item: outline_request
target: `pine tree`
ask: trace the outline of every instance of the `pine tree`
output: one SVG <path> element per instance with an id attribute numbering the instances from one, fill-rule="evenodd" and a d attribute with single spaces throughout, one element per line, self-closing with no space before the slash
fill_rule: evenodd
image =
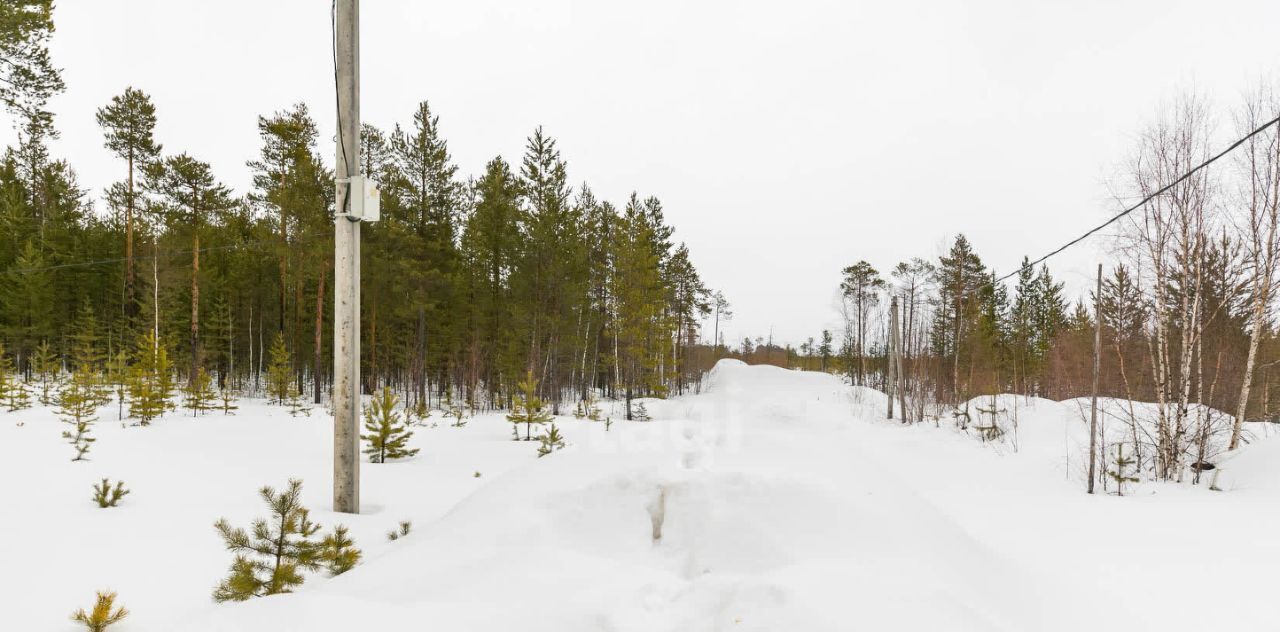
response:
<path id="1" fill-rule="evenodd" d="M 95 311 L 91 303 L 87 300 L 81 302 L 77 316 L 72 328 L 71 341 L 71 365 L 76 366 L 86 366 L 91 371 L 96 373 L 101 367 L 107 355 L 102 348 L 102 336 Z"/>
<path id="2" fill-rule="evenodd" d="M 464 427 L 467 423 L 466 418 L 467 412 L 467 408 L 465 404 L 461 402 L 455 402 L 452 396 L 452 390 L 446 392 L 446 397 L 445 408 L 448 416 L 454 420 L 451 424 L 452 427 Z"/>
<path id="3" fill-rule="evenodd" d="M 1039 295 L 1040 285 L 1035 282 L 1034 267 L 1030 265 L 1030 259 L 1024 256 L 1021 266 L 1018 271 L 1017 282 L 1013 304 L 1010 313 L 1010 349 L 1014 379 L 1022 382 L 1028 395 L 1035 392 L 1034 381 L 1039 378 L 1040 368 L 1036 354 L 1036 310 L 1041 301 Z"/>
<path id="4" fill-rule="evenodd" d="M 18 381 L 15 374 L 12 359 L 5 354 L 5 350 L 2 341 L 0 341 L 0 401 L 7 401 L 10 396 L 10 392 L 16 387 L 14 383 Z"/>
<path id="5" fill-rule="evenodd" d="M 267 390 L 270 403 L 276 404 L 288 407 L 291 416 L 308 415 L 311 409 L 305 405 L 301 398 L 301 392 L 295 380 L 295 375 L 292 369 L 292 361 L 291 356 L 284 343 L 283 335 L 277 334 L 270 350 L 270 363 L 267 370 Z"/>
<path id="6" fill-rule="evenodd" d="M 162 404 L 161 413 L 175 410 L 176 406 L 172 400 L 175 395 L 177 388 L 174 378 L 173 365 L 169 358 L 167 348 L 163 342 L 154 350 L 155 356 L 153 366 L 153 377 L 157 394 L 160 398 Z"/>
<path id="7" fill-rule="evenodd" d="M 975 410 L 979 415 L 979 422 L 972 427 L 984 442 L 997 440 L 1004 435 L 1006 431 L 999 423 L 999 418 L 1007 412 L 1005 409 L 998 409 L 993 395 L 989 409 L 978 405 Z"/>
<path id="8" fill-rule="evenodd" d="M 10 384 L 7 390 L 7 395 L 5 399 L 5 404 L 8 411 L 12 412 L 26 409 L 31 407 L 31 399 L 30 390 L 24 381 L 15 378 Z"/>
<path id="9" fill-rule="evenodd" d="M 198 416 L 202 413 L 206 413 L 216 408 L 215 401 L 217 396 L 213 389 L 212 379 L 204 368 L 200 367 L 197 372 L 197 376 L 183 389 L 184 399 L 184 406 L 192 411 L 192 416 Z"/>
<path id="10" fill-rule="evenodd" d="M 817 349 L 820 359 L 820 370 L 825 372 L 829 370 L 829 363 L 833 353 L 833 336 L 831 331 L 824 329 L 821 333 L 820 342 Z"/>
<path id="11" fill-rule="evenodd" d="M 568 349 L 577 345 L 582 335 L 577 325 L 589 306 L 586 300 L 590 277 L 587 260 L 589 250 L 584 233 L 586 226 L 583 206 L 572 204 L 566 165 L 554 139 L 538 127 L 527 140 L 519 174 L 522 191 L 521 229 L 524 237 L 521 256 L 510 279 L 514 308 L 516 344 L 521 344 L 522 363 L 511 366 L 509 376 L 517 367 L 540 368 L 548 405 L 554 410 L 573 370 L 564 361 L 575 354 Z"/>
<path id="12" fill-rule="evenodd" d="M 289 413 L 292 417 L 303 416 L 309 416 L 312 407 L 306 406 L 301 396 L 300 391 L 295 391 L 293 395 L 285 402 L 289 409 Z"/>
<path id="13" fill-rule="evenodd" d="M 511 412 L 506 415 L 508 421 L 514 424 L 513 429 L 522 423 L 526 425 L 525 441 L 531 440 L 531 429 L 534 424 L 540 425 L 553 419 L 552 415 L 544 410 L 545 404 L 537 395 L 538 380 L 534 378 L 532 370 L 528 370 L 525 380 L 520 381 Z"/>
<path id="14" fill-rule="evenodd" d="M 138 420 L 141 425 L 149 425 L 152 420 L 163 415 L 171 406 L 170 400 L 173 392 L 171 369 L 165 347 L 158 344 L 152 332 L 148 331 L 139 340 L 136 351 L 135 363 L 130 372 L 128 384 L 129 414 Z"/>
<path id="15" fill-rule="evenodd" d="M 209 164 L 195 159 L 184 153 L 147 164 L 144 170 L 146 188 L 157 196 L 163 203 L 158 206 L 170 232 L 185 231 L 189 234 L 191 258 L 190 313 L 188 347 L 190 358 L 189 381 L 197 380 L 202 360 L 200 329 L 200 272 L 201 236 L 206 226 L 213 219 L 229 212 L 236 204 L 229 188 L 217 182 Z"/>
<path id="16" fill-rule="evenodd" d="M 224 518 L 215 524 L 228 550 L 236 554 L 228 576 L 218 585 L 213 595 L 216 602 L 243 601 L 254 597 L 286 593 L 303 584 L 305 570 L 318 570 L 323 562 L 321 545 L 311 539 L 321 527 L 310 521 L 308 510 L 300 504 L 302 481 L 291 479 L 286 490 L 277 493 L 272 487 L 263 487 L 258 493 L 270 509 L 270 518 L 254 520 L 251 531 L 232 527 Z"/>
<path id="17" fill-rule="evenodd" d="M 412 407 L 406 410 L 406 423 L 410 426 L 425 426 L 432 413 L 425 400 L 419 399 Z"/>
<path id="18" fill-rule="evenodd" d="M 990 391 L 998 390 L 1002 376 L 1008 374 L 1009 354 L 1009 302 L 1007 289 L 1005 285 L 996 281 L 993 273 L 986 283 L 982 285 L 977 298 L 979 302 L 979 311 L 971 345 L 972 349 L 970 357 L 972 363 L 985 369 L 985 380 L 979 388 Z"/>
<path id="19" fill-rule="evenodd" d="M 6 409 L 11 412 L 25 409 L 30 407 L 30 391 L 15 368 L 12 358 L 5 355 L 5 351 L 2 343 L 0 343 L 0 401 L 3 401 Z"/>
<path id="20" fill-rule="evenodd" d="M 46 340 L 41 342 L 32 357 L 32 369 L 38 381 L 39 387 L 38 401 L 42 405 L 48 406 L 54 403 L 51 393 L 56 385 L 56 381 L 58 369 L 58 359 Z"/>
<path id="21" fill-rule="evenodd" d="M 857 370 L 853 374 L 856 384 L 865 384 L 866 370 L 866 361 L 868 356 L 867 341 L 867 333 L 871 310 L 880 301 L 880 293 L 885 286 L 885 282 L 877 270 L 865 261 L 860 261 L 843 269 L 843 280 L 841 284 L 842 296 L 852 303 L 852 315 L 853 351 L 857 364 Z"/>
<path id="22" fill-rule="evenodd" d="M 630 415 L 630 418 L 635 421 L 647 422 L 653 420 L 649 413 L 645 404 L 642 400 L 638 402 L 636 402 Z"/>
<path id="23" fill-rule="evenodd" d="M 589 390 L 586 395 L 584 406 L 586 407 L 587 419 L 594 421 L 601 421 L 601 409 L 598 404 L 598 400 L 593 392 Z"/>
<path id="24" fill-rule="evenodd" d="M 948 375 L 954 403 L 959 403 L 972 386 L 966 382 L 967 368 L 972 364 L 973 334 L 977 328 L 981 312 L 982 303 L 979 299 L 985 286 L 990 286 L 990 279 L 985 266 L 963 235 L 958 235 L 947 255 L 940 258 L 935 277 L 938 287 L 937 308 L 934 312 L 934 323 L 930 332 L 933 351 L 940 357 Z"/>
<path id="25" fill-rule="evenodd" d="M 17 252 L 4 252 L 6 248 L 0 248 L 0 261 L 6 261 L 11 267 L 0 275 L 0 333 L 12 341 L 15 355 L 31 355 L 34 341 L 47 339 L 57 333 L 60 307 L 54 281 L 57 272 L 48 270 L 53 253 L 48 252 L 50 245 L 48 235 L 35 234 L 28 237 Z M 3 232 L 7 235 L 21 233 L 14 221 L 28 222 L 32 220 L 9 217 Z M 18 212 L 37 213 L 37 208 L 23 208 Z M 12 209 L 11 202 L 6 201 L 5 205 Z M 16 246 L 21 237 L 14 237 Z"/>
<path id="26" fill-rule="evenodd" d="M 130 612 L 125 608 L 115 606 L 117 594 L 113 592 L 98 592 L 95 604 L 89 611 L 81 609 L 71 615 L 72 621 L 83 624 L 91 632 L 105 632 L 109 626 L 116 624 L 126 618 Z"/>
<path id="27" fill-rule="evenodd" d="M 1033 314 L 1033 328 L 1034 334 L 1033 355 L 1037 366 L 1042 374 L 1047 366 L 1051 348 L 1059 332 L 1063 330 L 1067 321 L 1067 305 L 1062 296 L 1063 284 L 1055 282 L 1046 266 L 1042 266 L 1034 282 L 1036 286 Z"/>
<path id="28" fill-rule="evenodd" d="M 126 489 L 123 481 L 117 481 L 114 487 L 111 486 L 108 478 L 103 478 L 100 484 L 93 485 L 94 493 L 93 499 L 99 508 L 108 508 L 117 507 L 119 502 L 131 491 Z"/>
<path id="29" fill-rule="evenodd" d="M 219 390 L 218 399 L 220 405 L 216 406 L 226 415 L 233 415 L 235 410 L 239 410 L 236 404 L 237 398 L 236 393 L 228 386 Z"/>
<path id="30" fill-rule="evenodd" d="M 553 422 L 549 427 L 546 433 L 539 436 L 540 445 L 537 451 L 538 458 L 540 458 L 565 447 L 563 439 L 556 426 Z"/>
<path id="31" fill-rule="evenodd" d="M 54 31 L 53 0 L 11 0 L 0 13 L 0 57 L 6 62 L 0 65 L 0 101 L 16 120 L 35 121 L 35 126 L 52 126 L 52 114 L 45 110 L 48 100 L 65 89 L 60 71 L 53 63 L 47 47 Z"/>
<path id="32" fill-rule="evenodd" d="M 61 436 L 72 445 L 76 452 L 73 461 L 86 460 L 85 456 L 96 439 L 90 436 L 91 428 L 96 421 L 95 413 L 99 403 L 94 393 L 94 378 L 87 366 L 81 366 L 74 371 L 70 380 L 58 394 L 59 408 L 57 412 L 62 422 L 72 426 L 72 430 L 64 431 Z"/>
<path id="33" fill-rule="evenodd" d="M 667 330 L 668 322 L 664 317 L 666 292 L 662 272 L 668 246 L 664 237 L 670 230 L 654 220 L 660 206 L 656 199 L 642 200 L 633 193 L 620 220 L 613 247 L 616 272 L 613 277 L 614 317 L 610 322 L 611 333 L 617 346 L 618 367 L 629 414 L 631 401 L 634 397 L 661 396 L 666 392 L 661 368 L 663 359 L 668 355 L 666 347 L 670 340 Z"/>
<path id="34" fill-rule="evenodd" d="M 520 187 L 508 164 L 499 156 L 487 163 L 484 173 L 474 187 L 478 199 L 472 212 L 468 214 L 461 239 L 466 288 L 470 298 L 473 349 L 481 364 L 477 366 L 477 375 L 486 384 L 499 384 L 501 375 L 514 373 L 519 367 L 518 350 L 523 348 L 510 344 L 515 305 L 512 297 L 511 276 L 519 260 L 523 240 L 520 230 Z"/>
<path id="35" fill-rule="evenodd" d="M 406 447 L 413 434 L 408 425 L 402 422 L 400 414 L 396 409 L 399 400 L 389 388 L 384 387 L 364 409 L 365 420 L 364 427 L 369 433 L 361 436 L 368 444 L 364 451 L 373 463 L 384 463 L 388 460 L 412 457 L 418 453 L 419 449 Z"/>
<path id="36" fill-rule="evenodd" d="M 425 101 L 419 103 L 412 116 L 412 126 L 406 131 L 397 125 L 391 136 L 391 145 L 400 177 L 396 187 L 402 210 L 402 222 L 396 241 L 407 248 L 397 253 L 398 269 L 412 316 L 412 330 L 409 362 L 410 376 L 416 401 L 426 400 L 428 374 L 443 366 L 443 354 L 433 363 L 428 354 L 428 341 L 453 341 L 460 319 L 454 316 L 463 306 L 456 298 L 459 263 L 456 222 L 463 202 L 463 188 L 445 141 L 441 135 L 438 118 Z"/>
<path id="37" fill-rule="evenodd" d="M 1123 496 L 1123 488 L 1125 483 L 1137 483 L 1139 480 L 1130 470 L 1136 462 L 1131 456 L 1126 456 L 1124 452 L 1124 443 L 1117 443 L 1115 452 L 1112 463 L 1113 467 L 1107 470 L 1108 475 L 1117 485 L 1117 495 Z"/>
<path id="38" fill-rule="evenodd" d="M 320 546 L 319 558 L 331 576 L 337 576 L 351 569 L 358 563 L 362 556 L 362 552 L 354 546 L 354 541 L 349 537 L 347 527 L 338 524 L 332 532 L 321 541 Z"/>
<path id="39" fill-rule="evenodd" d="M 111 103 L 97 111 L 97 122 L 104 132 L 105 146 L 117 156 L 125 160 L 127 165 L 127 177 L 120 187 L 121 206 L 124 211 L 125 249 L 125 288 L 124 309 L 126 318 L 131 322 L 137 319 L 139 311 L 134 260 L 134 241 L 135 221 L 139 208 L 139 198 L 136 183 L 136 176 L 139 169 L 155 160 L 160 154 L 161 146 L 155 142 L 153 134 L 156 121 L 155 108 L 147 94 L 128 86 L 123 94 L 113 97 Z"/>
<path id="40" fill-rule="evenodd" d="M 278 334 L 270 349 L 270 363 L 267 370 L 267 390 L 270 404 L 288 405 L 289 400 L 299 398 L 299 392 L 296 386 L 291 365 L 291 357 L 285 345 L 283 336 Z"/>
<path id="41" fill-rule="evenodd" d="M 130 374 L 128 363 L 128 355 L 122 350 L 109 360 L 107 367 L 106 380 L 111 386 L 117 403 L 118 419 L 123 419 L 123 407 L 127 399 Z"/>

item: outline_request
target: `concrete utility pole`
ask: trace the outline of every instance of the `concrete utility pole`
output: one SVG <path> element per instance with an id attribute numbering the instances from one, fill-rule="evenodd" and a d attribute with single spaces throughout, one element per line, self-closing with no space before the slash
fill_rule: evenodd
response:
<path id="1" fill-rule="evenodd" d="M 1094 493 L 1096 464 L 1097 424 L 1097 398 L 1099 383 L 1102 321 L 1101 320 L 1100 300 L 1102 285 L 1102 264 L 1099 264 L 1097 270 L 1097 281 L 1095 299 L 1095 330 L 1091 410 L 1089 452 L 1088 494 Z"/>
<path id="2" fill-rule="evenodd" d="M 351 177 L 360 175 L 359 145 L 359 0 L 335 0 L 335 51 L 338 136 L 336 164 L 334 370 L 333 398 L 334 414 L 334 461 L 333 508 L 336 512 L 359 513 L 359 436 L 357 424 L 359 419 L 360 347 L 360 246 L 361 228 L 359 218 L 350 215 L 352 208 Z"/>
<path id="3" fill-rule="evenodd" d="M 898 347 L 898 299 L 894 295 L 891 299 L 889 322 L 889 352 L 886 359 L 887 365 L 887 419 L 893 419 L 894 413 L 894 399 L 897 394 L 899 386 L 898 364 L 897 360 L 899 352 Z"/>
<path id="4" fill-rule="evenodd" d="M 896 325 L 894 347 L 895 351 L 894 355 L 895 389 L 898 396 L 900 418 L 904 424 L 910 421 L 906 400 L 905 388 L 906 384 L 903 362 L 903 346 L 908 337 L 906 317 L 900 307 L 896 313 L 895 319 Z"/>

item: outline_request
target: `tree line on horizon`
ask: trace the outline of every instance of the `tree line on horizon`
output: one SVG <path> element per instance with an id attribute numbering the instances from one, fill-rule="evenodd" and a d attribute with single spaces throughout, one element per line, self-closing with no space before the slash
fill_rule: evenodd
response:
<path id="1" fill-rule="evenodd" d="M 1095 335 L 1101 316 L 1099 396 L 1121 399 L 1120 410 L 1106 413 L 1129 427 L 1137 468 L 1165 481 L 1196 477 L 1223 451 L 1236 449 L 1249 439 L 1246 422 L 1280 421 L 1280 341 L 1273 316 L 1280 251 L 1280 137 L 1274 124 L 1248 139 L 1227 158 L 1193 174 L 1119 221 L 1111 235 L 1100 295 L 1091 287 L 1086 297 L 1071 303 L 1046 266 L 1032 267 L 1026 257 L 1009 285 L 999 280 L 962 233 L 937 259 L 911 258 L 882 273 L 864 260 L 844 268 L 841 286 L 843 331 L 825 332 L 795 350 L 747 338 L 734 354 L 749 361 L 840 372 L 855 384 L 887 388 L 889 301 L 899 303 L 898 327 L 903 368 L 898 418 L 912 422 L 954 415 L 968 419 L 973 398 L 1004 393 L 1065 400 L 1092 394 Z M 1280 90 L 1263 82 L 1230 114 L 1230 130 L 1218 130 L 1204 96 L 1186 94 L 1171 102 L 1141 134 L 1118 185 L 1121 199 L 1143 200 L 1209 158 L 1218 145 L 1246 136 L 1280 114 Z M 1134 402 L 1153 402 L 1151 410 Z"/>
<path id="2" fill-rule="evenodd" d="M 21 0 L 18 10 L 0 10 L 0 98 L 16 122 L 16 136 L 0 160 L 0 340 L 16 374 L 30 380 L 37 350 L 45 345 L 68 371 L 74 347 L 89 345 L 95 370 L 105 370 L 105 360 L 136 349 L 149 333 L 166 349 L 181 379 L 190 382 L 206 370 L 221 387 L 258 393 L 275 339 L 288 349 L 297 386 L 317 403 L 329 392 L 332 367 L 333 174 L 318 150 L 320 131 L 303 103 L 258 118 L 259 155 L 247 162 L 253 173 L 253 189 L 242 196 L 230 189 L 198 155 L 165 147 L 153 133 L 159 113 L 148 94 L 130 86 L 96 112 L 105 145 L 119 160 L 120 181 L 107 188 L 100 204 L 78 182 L 70 162 L 50 154 L 49 140 L 59 135 L 46 102 L 65 87 L 44 46 L 53 30 L 51 1 Z M 712 296 L 693 265 L 688 248 L 675 240 L 660 199 L 633 194 L 619 205 L 598 198 L 586 184 L 573 186 L 556 141 L 538 127 L 529 137 L 518 165 L 495 156 L 476 177 L 463 177 L 441 133 L 439 120 L 424 100 L 406 123 L 387 130 L 364 124 L 361 135 L 361 170 L 382 184 L 382 221 L 365 225 L 362 249 L 362 375 L 366 394 L 390 385 L 413 407 L 457 396 L 476 409 L 509 408 L 518 383 L 531 373 L 554 410 L 592 391 L 623 399 L 679 393 L 695 385 L 713 353 L 699 342 L 700 320 L 711 310 Z"/>

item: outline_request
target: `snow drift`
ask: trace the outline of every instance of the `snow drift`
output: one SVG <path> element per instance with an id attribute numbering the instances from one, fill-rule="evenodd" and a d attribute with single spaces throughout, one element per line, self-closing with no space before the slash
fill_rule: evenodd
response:
<path id="1" fill-rule="evenodd" d="M 559 418 L 569 448 L 538 460 L 530 443 L 513 441 L 501 415 L 480 416 L 464 428 L 419 428 L 412 444 L 423 452 L 409 461 L 363 466 L 363 513 L 354 517 L 328 512 L 329 424 L 325 418 L 291 419 L 282 410 L 246 402 L 239 417 L 167 418 L 146 429 L 101 422 L 91 464 L 71 463 L 48 410 L 0 425 L 0 475 L 41 484 L 18 485 L 11 504 L 23 510 L 3 522 L 0 555 L 15 563 L 0 578 L 0 593 L 14 598 L 4 629 L 73 630 L 65 614 L 108 587 L 136 614 L 112 632 L 320 631 L 434 629 L 465 631 L 678 631 L 1263 629 L 1280 617 L 1265 580 L 1280 563 L 1279 454 L 1273 440 L 1260 440 L 1223 468 L 1227 494 L 1176 485 L 1146 485 L 1133 497 L 1084 496 L 1073 471 L 1071 446 L 1083 425 L 1074 404 L 1007 398 L 1000 404 L 1019 407 L 1019 447 L 982 443 L 948 427 L 883 421 L 884 395 L 844 385 L 834 376 L 722 361 L 701 394 L 646 402 L 656 421 L 601 423 Z M 325 527 L 345 522 L 365 553 L 365 562 L 336 579 L 314 575 L 295 593 L 215 606 L 208 595 L 230 562 L 210 524 L 221 515 L 239 525 L 262 513 L 253 490 L 292 477 L 306 480 L 305 498 Z M 118 509 L 100 510 L 88 503 L 89 485 L 102 475 L 125 479 L 135 491 Z M 415 531 L 393 543 L 381 535 L 402 519 L 413 519 Z M 1232 610 L 1188 608 L 1191 603 L 1232 604 Z"/>

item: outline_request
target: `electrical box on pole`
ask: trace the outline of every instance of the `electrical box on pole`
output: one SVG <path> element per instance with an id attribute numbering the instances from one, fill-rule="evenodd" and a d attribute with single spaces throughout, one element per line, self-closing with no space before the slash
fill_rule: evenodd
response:
<path id="1" fill-rule="evenodd" d="M 376 222 L 380 220 L 380 187 L 377 182 L 365 176 L 355 175 L 346 180 L 349 185 L 350 209 L 349 213 L 344 214 L 348 219 L 366 222 Z"/>

